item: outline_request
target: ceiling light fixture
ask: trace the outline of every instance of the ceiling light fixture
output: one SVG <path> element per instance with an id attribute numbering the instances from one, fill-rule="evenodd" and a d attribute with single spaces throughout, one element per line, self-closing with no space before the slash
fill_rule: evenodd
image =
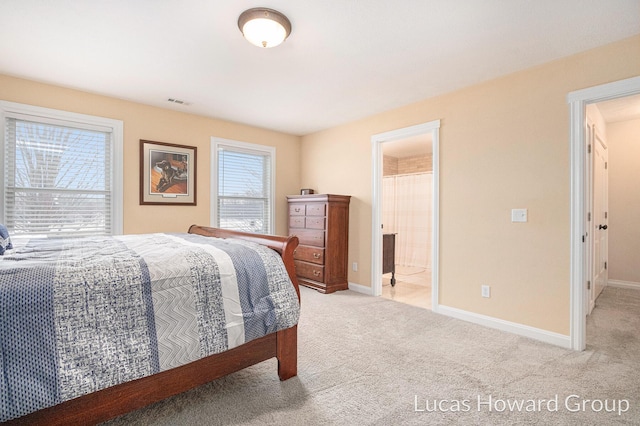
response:
<path id="1" fill-rule="evenodd" d="M 282 43 L 289 35 L 291 31 L 291 24 L 287 17 L 281 13 L 275 10 L 266 8 L 253 8 L 243 12 L 239 17 L 238 22 L 238 27 L 248 41 L 253 44 L 259 47 L 266 48 L 274 47 Z"/>

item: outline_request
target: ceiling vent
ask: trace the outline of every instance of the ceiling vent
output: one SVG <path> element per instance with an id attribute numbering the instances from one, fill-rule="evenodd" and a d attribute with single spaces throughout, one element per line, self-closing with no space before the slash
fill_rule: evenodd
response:
<path id="1" fill-rule="evenodd" d="M 168 102 L 180 105 L 188 105 L 190 104 L 182 100 L 172 98 L 168 98 L 167 100 Z"/>

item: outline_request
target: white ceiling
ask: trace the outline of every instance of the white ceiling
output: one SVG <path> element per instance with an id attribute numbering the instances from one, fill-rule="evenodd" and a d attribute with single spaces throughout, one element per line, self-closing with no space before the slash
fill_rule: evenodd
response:
<path id="1" fill-rule="evenodd" d="M 561 0 L 262 0 L 1 0 L 0 5 L 0 73 L 154 105 L 301 135 L 324 129 L 524 69 L 640 33 L 640 0 Z M 292 23 L 292 34 L 284 44 L 272 49 L 257 49 L 242 38 L 236 19 L 246 9 L 258 6 L 270 7 L 286 14 Z M 168 98 L 183 100 L 189 105 L 167 103 Z"/>

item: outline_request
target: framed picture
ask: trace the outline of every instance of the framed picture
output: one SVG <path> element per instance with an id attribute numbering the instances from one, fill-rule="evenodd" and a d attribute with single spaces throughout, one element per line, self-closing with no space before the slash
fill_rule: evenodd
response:
<path id="1" fill-rule="evenodd" d="M 144 140 L 140 140 L 140 204 L 159 205 L 163 204 L 182 205 L 196 205 L 196 160 L 197 148 L 195 147 Z"/>

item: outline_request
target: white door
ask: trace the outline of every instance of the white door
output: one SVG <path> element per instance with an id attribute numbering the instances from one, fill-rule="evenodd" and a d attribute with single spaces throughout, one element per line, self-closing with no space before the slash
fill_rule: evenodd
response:
<path id="1" fill-rule="evenodd" d="M 592 291 L 591 298 L 592 302 L 591 309 L 597 298 L 607 284 L 608 274 L 607 264 L 608 260 L 608 155 L 606 143 L 594 126 L 593 137 L 593 208 L 592 230 L 593 252 L 593 270 Z"/>

